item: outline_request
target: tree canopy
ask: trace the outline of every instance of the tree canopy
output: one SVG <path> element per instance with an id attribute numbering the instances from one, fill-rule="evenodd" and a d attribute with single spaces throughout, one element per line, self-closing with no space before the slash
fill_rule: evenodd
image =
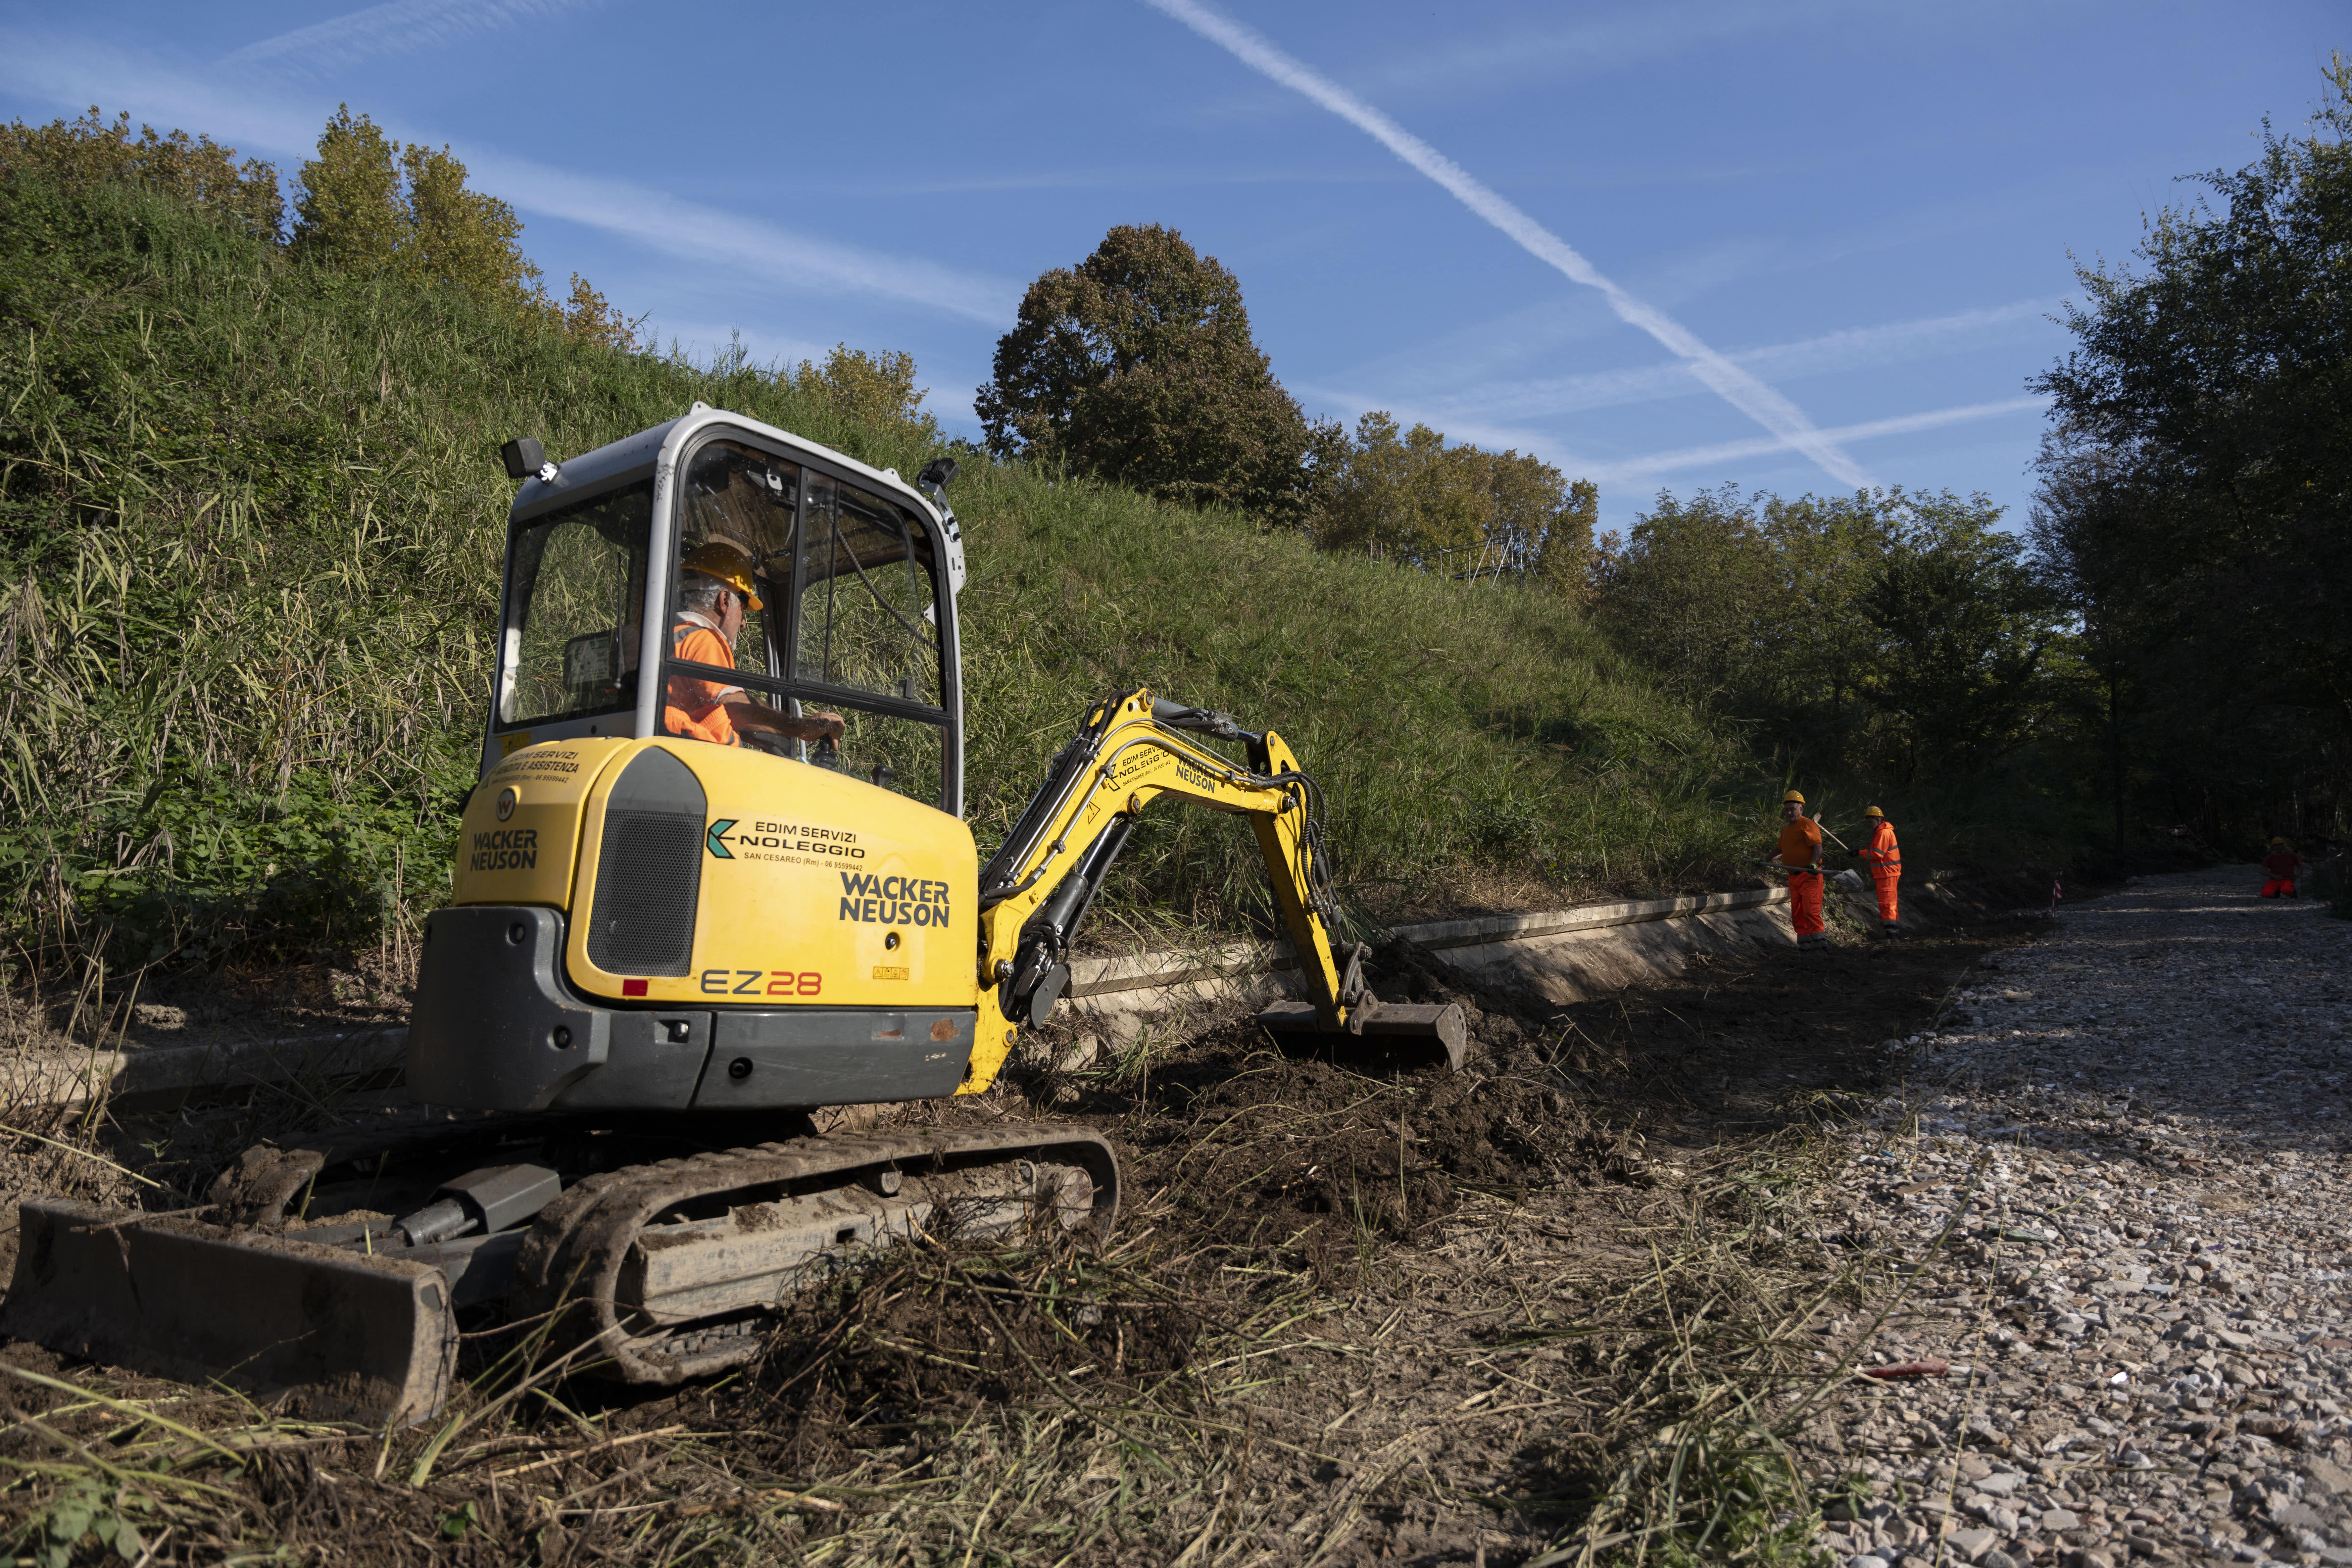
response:
<path id="1" fill-rule="evenodd" d="M 121 112 L 110 125 L 93 105 L 82 118 L 32 127 L 18 120 L 0 128 L 0 174 L 34 174 L 78 194 L 105 184 L 133 185 L 183 200 L 231 231 L 276 241 L 283 226 L 284 205 L 275 165 L 259 160 L 237 161 L 236 150 L 179 129 L 163 135 L 143 124 L 136 141 L 130 134 L 130 115 Z"/>
<path id="2" fill-rule="evenodd" d="M 1325 548 L 1355 550 L 1461 577 L 1533 577 L 1560 591 L 1573 591 L 1582 585 L 1598 510 L 1598 489 L 1586 479 L 1570 483 L 1557 468 L 1515 450 L 1495 453 L 1466 443 L 1449 445 L 1443 435 L 1420 423 L 1402 431 L 1393 415 L 1377 410 L 1360 418 L 1353 441 L 1327 447 L 1320 510 L 1312 529 Z"/>
<path id="3" fill-rule="evenodd" d="M 1849 498 L 1741 496 L 1729 485 L 1682 501 L 1664 494 L 1622 542 L 1608 540 L 1595 562 L 1595 616 L 1681 697 L 1750 724 L 1759 742 L 1793 765 L 1853 771 L 1903 788 L 1995 767 L 2053 730 L 2045 675 L 2052 649 L 2064 639 L 2053 603 L 2025 565 L 2021 542 L 1996 528 L 2000 510 L 1986 499 L 1875 490 Z"/>
<path id="4" fill-rule="evenodd" d="M 1084 262 L 1041 275 L 1024 295 L 1016 326 L 997 345 L 992 380 L 979 390 L 975 404 L 993 453 L 1053 460 L 1187 505 L 1225 504 L 1275 521 L 1299 521 L 1311 503 L 1313 430 L 1254 342 L 1238 280 L 1213 257 L 1202 257 L 1174 229 L 1150 225 L 1115 226 Z"/>
<path id="5" fill-rule="evenodd" d="M 2083 268 L 2085 302 L 2066 317 L 2076 347 L 2033 384 L 2053 400 L 2032 538 L 2042 570 L 2078 616 L 2109 689 L 2120 821 L 2126 773 L 2147 810 L 2255 837 L 2270 825 L 2341 832 L 2352 743 L 2352 62 L 2338 55 L 2327 68 L 2325 99 L 2303 136 L 2265 132 L 2261 156 L 2242 169 L 2200 174 L 2206 199 L 2158 215 L 2130 266 Z"/>
<path id="6" fill-rule="evenodd" d="M 108 123 L 95 106 L 79 119 L 35 126 L 17 121 L 0 127 L 0 177 L 29 176 L 77 194 L 110 184 L 140 187 L 181 201 L 220 228 L 263 241 L 290 259 L 350 274 L 449 287 L 542 322 L 578 341 L 631 351 L 645 318 L 627 318 L 576 272 L 562 303 L 546 294 L 539 269 L 520 249 L 521 223 L 505 202 L 467 187 L 468 172 L 446 146 L 402 145 L 343 104 L 323 128 L 315 153 L 298 172 L 290 234 L 277 166 L 180 129 L 163 135 L 148 125 L 133 139 L 127 112 Z"/>
<path id="7" fill-rule="evenodd" d="M 522 254 L 519 242 L 522 226 L 508 204 L 467 187 L 467 172 L 446 146 L 437 151 L 420 143 L 404 146 L 384 136 L 366 115 L 353 116 L 344 104 L 321 132 L 315 156 L 298 174 L 289 252 L 299 259 L 314 259 L 362 274 L 392 273 L 410 280 L 457 287 L 480 298 L 531 302 L 543 299 L 540 269 Z"/>

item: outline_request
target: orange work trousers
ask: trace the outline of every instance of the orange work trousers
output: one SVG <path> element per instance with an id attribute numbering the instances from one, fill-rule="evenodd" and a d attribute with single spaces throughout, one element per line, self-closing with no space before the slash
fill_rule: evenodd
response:
<path id="1" fill-rule="evenodd" d="M 2294 880 L 2288 879 L 2272 879 L 2265 881 L 2261 896 L 2264 898 L 2285 897 L 2297 897 Z"/>
<path id="2" fill-rule="evenodd" d="M 1878 908 L 1882 922 L 1892 923 L 1898 922 L 1898 889 L 1901 872 L 1874 872 Z"/>
<path id="3" fill-rule="evenodd" d="M 1825 931 L 1822 909 L 1822 878 L 1819 872 L 1793 872 L 1789 877 L 1790 898 L 1794 932 L 1799 939 L 1823 934 Z"/>

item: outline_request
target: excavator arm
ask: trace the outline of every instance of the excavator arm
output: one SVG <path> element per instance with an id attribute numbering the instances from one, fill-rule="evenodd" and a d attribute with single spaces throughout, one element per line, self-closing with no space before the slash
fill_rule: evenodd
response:
<path id="1" fill-rule="evenodd" d="M 1450 1066 L 1459 1067 L 1467 1030 L 1459 1006 L 1420 1006 L 1380 1002 L 1361 980 L 1362 945 L 1335 949 L 1330 931 L 1336 916 L 1318 788 L 1278 734 L 1248 731 L 1228 714 L 1172 702 L 1144 689 L 1097 705 L 1050 769 L 1046 780 L 981 876 L 980 984 L 992 990 L 1002 1026 L 990 1019 L 987 1001 L 962 1092 L 977 1092 L 992 1083 L 1023 1024 L 1042 1024 L 1069 984 L 1072 942 L 1142 810 L 1163 795 L 1250 817 L 1306 993 L 1306 1003 L 1271 1007 L 1260 1019 L 1276 1030 L 1423 1039 L 1442 1046 Z M 1249 754 L 1244 767 L 1189 738 L 1194 734 L 1241 742 Z"/>

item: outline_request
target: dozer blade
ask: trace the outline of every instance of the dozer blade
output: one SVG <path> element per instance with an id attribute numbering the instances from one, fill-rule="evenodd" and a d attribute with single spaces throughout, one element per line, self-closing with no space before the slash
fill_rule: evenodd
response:
<path id="1" fill-rule="evenodd" d="M 1348 1029 L 1325 1029 L 1312 1003 L 1282 1001 L 1258 1013 L 1257 1022 L 1279 1037 L 1300 1047 L 1352 1058 L 1387 1058 L 1402 1066 L 1433 1065 L 1442 1059 L 1449 1073 L 1462 1069 L 1469 1044 L 1466 1019 L 1459 1004 L 1424 1005 L 1366 1002 L 1351 1009 Z"/>
<path id="2" fill-rule="evenodd" d="M 418 1423 L 436 1413 L 450 1392 L 458 1338 L 447 1283 L 437 1268 L 173 1218 L 140 1219 L 131 1212 L 65 1200 L 31 1199 L 19 1205 L 19 1256 L 0 1321 L 0 1332 L 56 1351 L 192 1383 L 218 1380 L 266 1397 L 285 1395 L 300 1414 L 381 1425 Z"/>

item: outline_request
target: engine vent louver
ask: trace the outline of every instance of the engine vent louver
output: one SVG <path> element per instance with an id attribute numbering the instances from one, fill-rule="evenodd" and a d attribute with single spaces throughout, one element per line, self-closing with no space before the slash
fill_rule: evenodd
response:
<path id="1" fill-rule="evenodd" d="M 650 748 L 628 764 L 606 803 L 586 947 L 589 960 L 607 973 L 654 976 L 682 975 L 688 973 L 694 938 L 708 799 L 693 772 L 667 751 Z"/>

